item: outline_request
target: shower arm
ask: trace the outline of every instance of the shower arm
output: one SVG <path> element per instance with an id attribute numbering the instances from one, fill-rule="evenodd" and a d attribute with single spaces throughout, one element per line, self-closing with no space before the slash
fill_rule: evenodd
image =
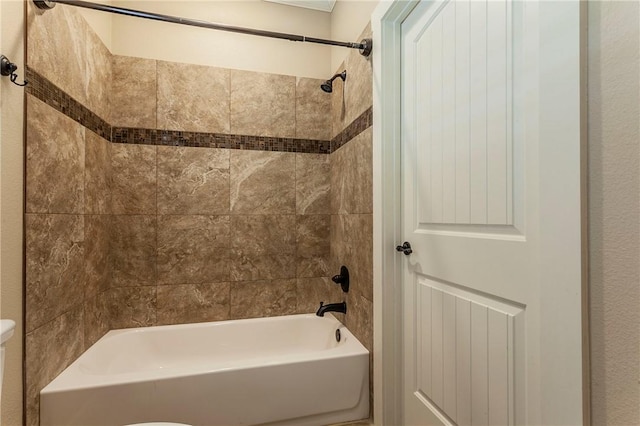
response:
<path id="1" fill-rule="evenodd" d="M 51 9 L 58 3 L 84 8 L 129 16 L 152 20 L 217 30 L 281 39 L 300 42 L 305 42 L 358 49 L 363 56 L 368 57 L 372 49 L 372 40 L 368 38 L 364 39 L 359 43 L 337 41 L 277 32 L 232 26 L 228 25 L 166 15 L 124 8 L 108 5 L 78 0 L 33 0 L 34 4 L 40 9 L 46 10 Z"/>

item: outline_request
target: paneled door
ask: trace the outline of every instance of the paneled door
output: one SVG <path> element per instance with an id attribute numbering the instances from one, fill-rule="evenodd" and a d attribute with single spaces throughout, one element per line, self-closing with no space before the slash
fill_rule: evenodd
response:
<path id="1" fill-rule="evenodd" d="M 579 1 L 549 2 L 499 0 L 421 1 L 402 24 L 402 235 L 412 249 L 397 248 L 403 261 L 404 424 L 513 425 L 575 425 L 583 423 L 582 344 L 581 124 L 580 7 Z"/>

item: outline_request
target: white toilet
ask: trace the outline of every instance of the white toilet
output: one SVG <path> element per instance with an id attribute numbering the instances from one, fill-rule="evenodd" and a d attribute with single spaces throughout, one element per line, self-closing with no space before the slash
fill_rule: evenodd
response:
<path id="1" fill-rule="evenodd" d="M 13 335 L 15 328 L 15 322 L 11 320 L 0 320 L 0 383 L 0 394 L 1 396 L 2 383 L 4 367 L 5 349 L 5 344 L 8 339 Z"/>
<path id="2" fill-rule="evenodd" d="M 127 425 L 124 426 L 191 426 L 186 424 L 181 423 L 161 422 L 151 422 L 149 423 L 139 423 Z"/>

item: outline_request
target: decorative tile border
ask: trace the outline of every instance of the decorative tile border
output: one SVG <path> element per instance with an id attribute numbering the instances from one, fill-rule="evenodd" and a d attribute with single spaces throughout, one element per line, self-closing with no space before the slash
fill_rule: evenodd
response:
<path id="1" fill-rule="evenodd" d="M 370 107 L 364 112 L 335 137 L 331 141 L 331 153 L 335 152 L 338 149 L 354 138 L 372 125 L 373 116 L 372 113 L 372 107 Z"/>
<path id="2" fill-rule="evenodd" d="M 249 150 L 327 154 L 330 154 L 330 141 L 320 140 L 285 138 L 252 136 L 231 134 L 209 133 L 178 131 L 134 128 L 112 127 L 112 143 L 144 144 L 168 146 L 219 148 Z"/>
<path id="3" fill-rule="evenodd" d="M 111 127 L 108 123 L 65 92 L 54 84 L 31 69 L 27 65 L 26 70 L 26 80 L 29 82 L 25 89 L 27 93 L 32 95 L 105 139 L 110 140 L 111 132 Z"/>
<path id="4" fill-rule="evenodd" d="M 26 71 L 26 79 L 30 82 L 26 87 L 26 93 L 30 94 L 112 143 L 144 144 L 151 145 L 218 148 L 286 152 L 329 154 L 335 151 L 372 125 L 372 107 L 369 108 L 356 119 L 339 134 L 330 141 L 306 139 L 269 137 L 229 134 L 193 132 L 153 129 L 114 127 L 101 118 L 47 79 L 27 66 Z"/>

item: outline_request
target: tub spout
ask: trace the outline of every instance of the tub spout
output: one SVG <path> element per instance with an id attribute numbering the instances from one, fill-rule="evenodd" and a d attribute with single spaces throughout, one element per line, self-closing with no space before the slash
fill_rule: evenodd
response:
<path id="1" fill-rule="evenodd" d="M 323 317 L 326 312 L 335 312 L 342 313 L 346 314 L 347 310 L 346 302 L 336 303 L 324 305 L 324 303 L 320 301 L 320 306 L 316 313 L 317 316 Z"/>

